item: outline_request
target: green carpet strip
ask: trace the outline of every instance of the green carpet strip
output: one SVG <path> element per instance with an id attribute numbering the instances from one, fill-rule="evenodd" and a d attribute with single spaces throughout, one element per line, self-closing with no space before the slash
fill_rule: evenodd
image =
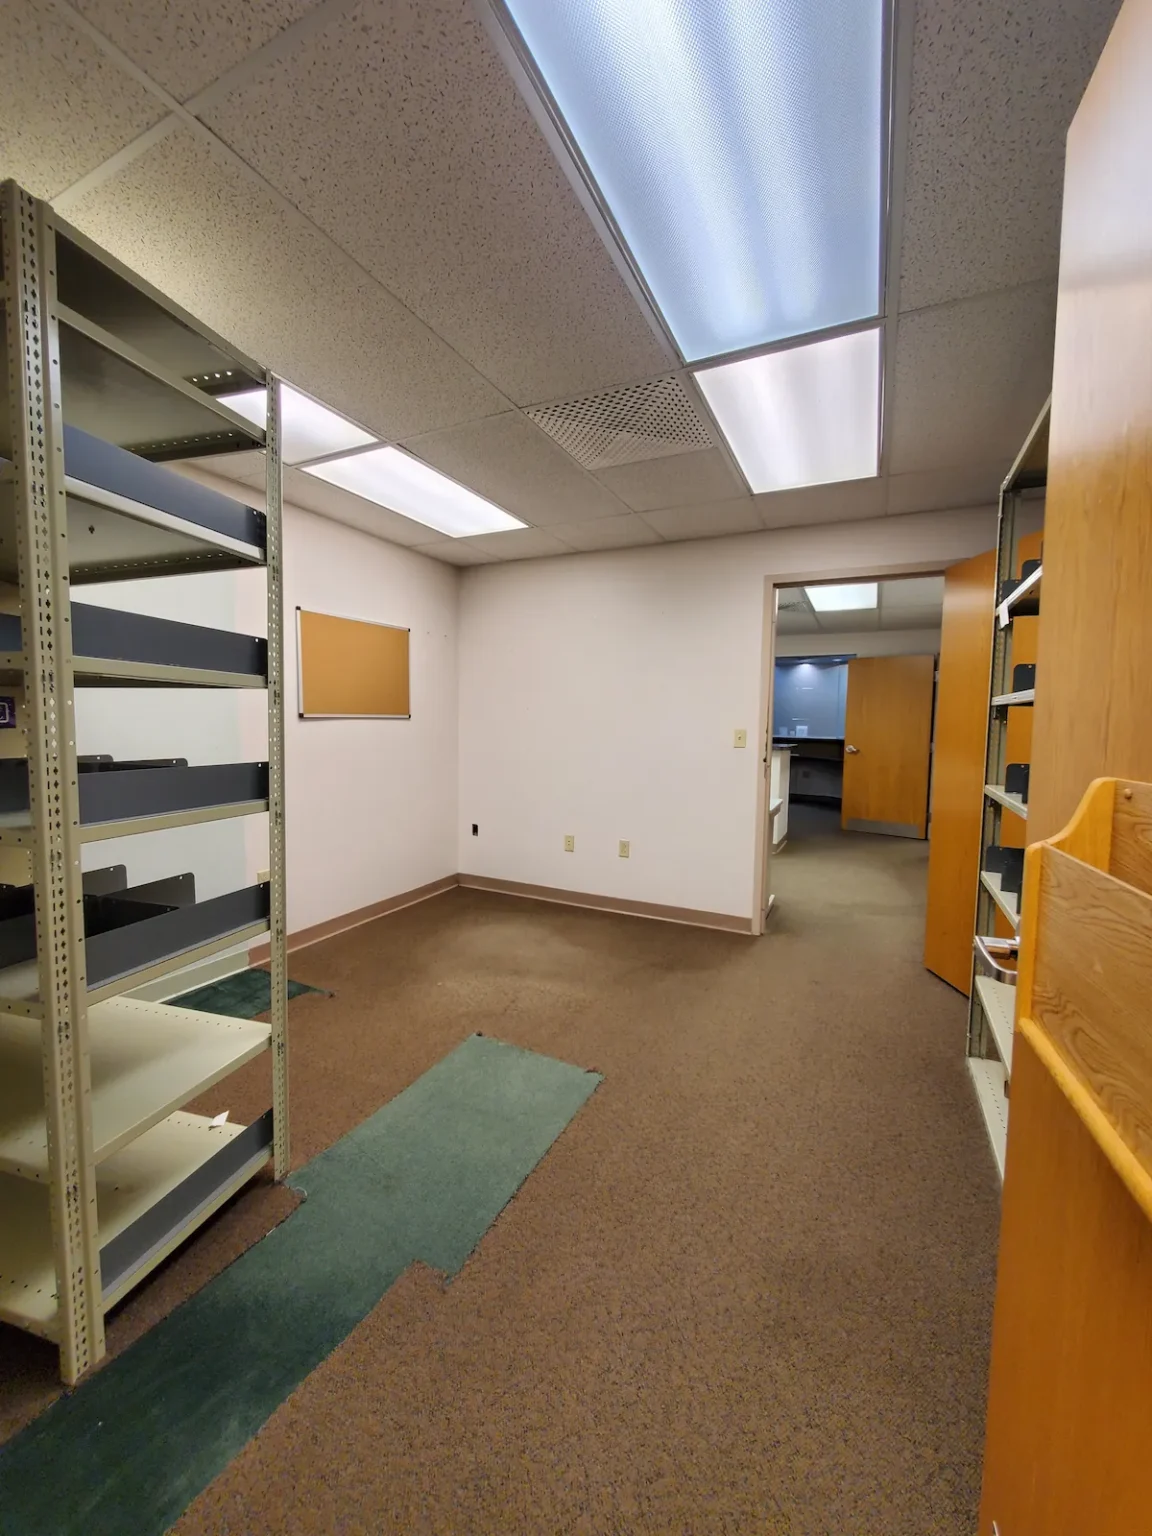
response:
<path id="1" fill-rule="evenodd" d="M 269 972 L 260 968 L 253 968 L 202 986 L 169 1000 L 171 1005 L 239 1018 L 254 1019 L 271 1009 L 271 984 Z M 288 980 L 288 1000 L 311 993 L 327 996 L 332 994 L 306 984 Z"/>
<path id="2" fill-rule="evenodd" d="M 5 1536 L 160 1536 L 252 1437 L 300 1382 L 337 1347 L 415 1260 L 454 1276 L 498 1215 L 602 1079 L 596 1074 L 478 1035 L 472 1036 L 392 1101 L 302 1169 L 290 1182 L 308 1195 L 295 1212 L 224 1272 L 71 1395 L 59 1400 L 0 1452 L 0 1531 Z"/>

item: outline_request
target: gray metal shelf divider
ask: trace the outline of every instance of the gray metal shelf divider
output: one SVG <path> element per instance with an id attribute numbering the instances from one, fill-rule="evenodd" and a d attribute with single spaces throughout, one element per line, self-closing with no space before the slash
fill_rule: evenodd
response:
<path id="1" fill-rule="evenodd" d="M 0 1173 L 0 1317 L 52 1340 L 59 1347 L 61 1376 L 72 1384 L 104 1355 L 104 1313 L 273 1155 L 277 1178 L 288 1172 L 281 474 L 278 382 L 57 218 L 51 208 L 11 182 L 0 184 L 0 568 L 19 587 L 20 648 L 0 656 L 4 686 L 21 690 L 26 741 L 27 818 L 0 837 L 0 858 L 28 860 L 35 897 L 36 962 L 24 995 L 0 996 L 0 1015 L 40 1033 L 46 1178 Z M 126 989 L 187 962 L 151 950 L 141 925 L 135 936 L 129 927 L 93 938 L 94 986 L 87 973 L 81 848 L 88 835 L 82 822 L 73 687 L 80 677 L 114 687 L 134 683 L 268 689 L 269 755 L 266 797 L 202 805 L 203 792 L 181 791 L 174 809 L 166 809 L 168 791 L 139 807 L 139 816 L 117 788 L 114 809 L 129 812 L 117 827 L 151 831 L 165 825 L 268 809 L 271 885 L 176 909 L 157 920 L 193 958 L 269 932 L 272 976 L 271 1112 L 248 1129 L 221 1126 L 149 1101 L 139 1105 L 140 1123 L 152 1126 L 116 1156 L 131 1157 L 135 1174 L 130 1204 L 101 1180 L 94 1156 L 90 1031 L 113 1027 L 99 1010 L 145 1005 L 114 999 Z M 156 423 L 212 419 L 239 443 L 267 447 L 266 548 L 225 536 L 181 515 L 181 482 L 154 462 L 212 450 L 201 432 L 139 444 L 134 420 L 104 442 L 92 438 L 91 420 L 113 421 L 117 407 L 83 380 L 71 391 L 61 326 L 136 368 L 140 401 L 154 390 Z M 124 616 L 121 627 L 145 652 L 136 660 L 74 657 L 74 624 L 116 625 L 122 617 L 79 613 L 70 603 L 73 581 L 265 564 L 268 584 L 267 668 L 255 642 Z M 136 478 L 136 497 L 94 483 L 86 547 L 70 549 L 69 499 L 88 493 L 66 469 L 64 405 L 86 419 L 68 423 L 73 452 L 77 444 Z M 220 356 L 242 381 L 262 381 L 269 391 L 268 430 L 250 426 L 201 388 L 197 375 Z M 196 783 L 231 783 L 233 793 L 263 788 L 263 765 L 238 765 L 236 771 L 191 772 Z M 181 1012 L 183 1029 L 211 1034 L 225 1021 L 149 1003 L 147 1026 Z M 149 633 L 208 649 L 185 662 L 181 653 L 156 663 L 146 650 Z M 259 513 L 236 504 L 237 527 L 259 529 Z M 207 1066 L 175 1073 L 189 1096 Z M 223 901 L 231 935 L 212 927 L 213 902 Z M 116 331 L 125 296 L 134 304 L 123 334 Z M 163 1032 L 148 1041 L 153 1054 L 171 1050 Z M 72 284 L 66 304 L 57 296 L 57 273 Z M 120 872 L 100 883 L 113 893 L 125 884 Z M 234 672 L 218 665 L 241 646 Z M 101 1240 L 101 1206 L 107 1198 L 107 1241 Z M 90 434 L 86 445 L 71 429 L 79 424 Z"/>
<path id="2" fill-rule="evenodd" d="M 989 615 L 992 635 L 983 804 L 980 849 L 981 874 L 977 891 L 975 936 L 992 936 L 997 911 L 1012 921 L 1011 912 L 1019 912 L 1019 901 L 1000 894 L 1000 877 L 984 873 L 985 848 L 999 841 L 1002 814 L 1007 807 L 1026 818 L 1026 806 L 1015 807 L 1002 788 L 1005 781 L 1008 708 L 1033 706 L 1035 689 L 1012 692 L 1012 628 L 1014 593 L 1001 601 L 1002 585 L 1014 577 L 1018 546 L 1017 517 L 1021 499 L 1046 487 L 1050 399 L 1041 411 L 1002 486 L 999 503 L 996 580 L 993 608 Z M 1002 1059 L 1001 1042 L 1006 1036 L 1002 1008 L 994 1021 L 987 1013 L 985 998 L 999 995 L 976 984 L 985 964 L 974 944 L 967 1035 L 969 1069 L 985 1119 L 999 1170 L 1003 1177 L 1007 1119 L 1007 1084 L 1010 1073 L 1010 1034 L 1006 1060 Z M 1030 593 L 1040 590 L 1039 573 L 1019 585 Z"/>

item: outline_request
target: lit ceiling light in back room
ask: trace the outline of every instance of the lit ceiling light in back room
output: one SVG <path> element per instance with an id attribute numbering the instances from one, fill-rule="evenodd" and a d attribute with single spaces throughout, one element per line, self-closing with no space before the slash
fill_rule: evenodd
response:
<path id="1" fill-rule="evenodd" d="M 876 476 L 879 469 L 880 329 L 874 328 L 703 369 L 694 375 L 753 492 L 768 492 Z"/>
<path id="2" fill-rule="evenodd" d="M 878 583 L 866 583 L 822 585 L 803 588 L 815 612 L 830 612 L 875 609 L 878 605 Z"/>
<path id="3" fill-rule="evenodd" d="M 370 444 L 376 440 L 373 436 L 334 411 L 287 385 L 281 384 L 281 453 L 283 461 L 290 465 Z M 264 427 L 267 419 L 266 390 L 261 387 L 221 396 L 221 401 L 253 424 Z"/>
<path id="4" fill-rule="evenodd" d="M 876 316 L 880 308 L 883 147 L 885 0 L 591 0 L 502 0 L 550 100 L 558 112 L 686 362 L 698 361 Z"/>
<path id="5" fill-rule="evenodd" d="M 528 525 L 490 502 L 398 448 L 382 446 L 353 455 L 303 467 L 305 472 L 453 538 L 518 529 Z"/>

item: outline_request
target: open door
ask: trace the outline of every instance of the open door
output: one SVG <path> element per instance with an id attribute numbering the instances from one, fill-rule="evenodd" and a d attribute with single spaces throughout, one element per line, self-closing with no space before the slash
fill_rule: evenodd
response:
<path id="1" fill-rule="evenodd" d="M 930 840 L 924 966 L 967 995 L 971 988 L 972 949 L 980 866 L 983 796 L 997 552 L 991 550 L 948 568 L 945 575 L 932 797 L 932 834 Z"/>
<path id="2" fill-rule="evenodd" d="M 932 729 L 935 659 L 932 655 L 855 658 L 849 662 L 846 710 L 842 810 L 843 829 L 917 838 L 926 836 Z"/>

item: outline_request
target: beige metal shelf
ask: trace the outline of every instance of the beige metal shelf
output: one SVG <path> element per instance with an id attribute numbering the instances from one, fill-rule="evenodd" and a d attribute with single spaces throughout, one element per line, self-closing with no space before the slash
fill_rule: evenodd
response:
<path id="1" fill-rule="evenodd" d="M 984 1119 L 995 1160 L 1001 1179 L 1004 1175 L 1008 1124 L 1008 1101 L 1005 1091 L 1007 1075 L 1001 1062 L 972 1057 L 968 1061 L 968 1068 L 976 1089 L 978 1102 Z"/>
<path id="2" fill-rule="evenodd" d="M 1038 599 L 1041 592 L 1043 570 L 1041 565 L 1021 581 L 997 607 L 996 617 L 999 628 L 1006 628 L 1015 615 L 1015 611 L 1021 603 Z"/>
<path id="3" fill-rule="evenodd" d="M 116 1238 L 243 1131 L 245 1127 L 178 1112 L 157 1123 L 109 1159 L 99 1169 L 96 1180 L 99 1239 L 102 1247 Z M 0 1319 L 52 1340 L 57 1338 L 57 1297 L 46 1185 L 0 1173 Z M 127 1276 L 121 1277 L 114 1291 L 105 1291 L 101 1303 L 106 1311 L 241 1187 L 270 1157 L 265 1148 L 232 1174 Z"/>
<path id="4" fill-rule="evenodd" d="M 1007 1075 L 1011 1075 L 1015 1007 L 1016 1001 L 1016 986 L 978 974 L 975 979 L 976 991 L 998 1053 Z"/>
<path id="5" fill-rule="evenodd" d="M 83 825 L 79 829 L 80 843 L 88 843 L 268 812 L 268 800 L 251 800 L 197 808 L 189 810 Z M 0 812 L 0 846 L 30 847 L 33 835 L 28 811 Z"/>
<path id="6" fill-rule="evenodd" d="M 72 661 L 77 686 L 144 687 L 180 687 L 266 689 L 265 679 L 255 674 L 222 672 L 160 664 L 77 656 Z M 0 678 L 18 681 L 25 668 L 25 656 L 19 652 L 0 653 Z"/>
<path id="7" fill-rule="evenodd" d="M 1035 688 L 995 696 L 990 700 L 993 708 L 1034 705 L 1035 699 Z"/>
<path id="8" fill-rule="evenodd" d="M 92 1006 L 88 1011 L 93 1161 L 101 1163 L 154 1124 L 269 1048 L 270 1025 L 118 996 Z M 48 1177 L 47 1132 L 43 1104 L 40 1028 L 34 1021 L 0 1017 L 0 1057 L 5 1065 L 0 1081 L 0 1171 L 39 1181 Z"/>
<path id="9" fill-rule="evenodd" d="M 1006 792 L 1002 785 L 992 784 L 985 784 L 984 789 L 985 796 L 989 799 L 1023 819 L 1027 819 L 1028 811 L 1026 803 L 1017 795 Z"/>
<path id="10" fill-rule="evenodd" d="M 232 931 L 198 946 L 174 953 L 150 966 L 134 971 L 87 992 L 89 1008 L 94 1003 L 120 995 L 148 982 L 232 948 L 236 948 L 269 932 L 269 921 L 263 920 Z M 0 1016 L 40 1017 L 38 973 L 36 960 L 0 969 Z"/>
<path id="11" fill-rule="evenodd" d="M 1001 877 L 997 874 L 981 870 L 981 883 L 989 893 L 998 908 L 1016 930 L 1019 926 L 1019 899 L 1015 893 L 1004 892 L 1001 887 Z"/>

